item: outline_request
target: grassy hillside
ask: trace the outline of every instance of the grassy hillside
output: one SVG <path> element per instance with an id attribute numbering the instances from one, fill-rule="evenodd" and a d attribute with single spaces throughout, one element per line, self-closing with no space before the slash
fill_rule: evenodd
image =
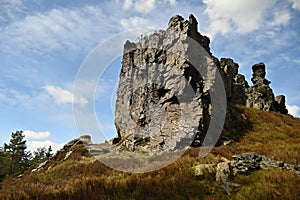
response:
<path id="1" fill-rule="evenodd" d="M 230 182 L 242 185 L 235 188 L 231 195 L 227 195 L 220 182 L 216 182 L 214 177 L 208 173 L 201 179 L 194 175 L 193 166 L 200 163 L 215 163 L 223 157 L 230 159 L 232 155 L 247 152 L 255 152 L 265 155 L 270 158 L 278 159 L 290 164 L 299 164 L 300 156 L 300 120 L 287 115 L 261 111 L 249 108 L 239 108 L 247 120 L 236 127 L 235 137 L 238 141 L 229 146 L 216 147 L 207 157 L 202 159 L 198 158 L 199 148 L 191 148 L 179 159 L 174 163 L 163 169 L 149 173 L 139 174 L 126 173 L 115 171 L 105 166 L 89 154 L 82 145 L 77 145 L 70 157 L 64 161 L 58 156 L 50 162 L 52 168 L 34 173 L 28 172 L 20 178 L 10 178 L 0 184 L 0 199 L 240 199 L 297 199 L 300 195 L 300 177 L 293 171 L 275 169 L 269 170 L 260 170 L 247 176 L 233 177 Z"/>
<path id="2" fill-rule="evenodd" d="M 239 143 L 238 141 L 229 146 L 222 146 L 214 149 L 214 153 L 230 158 L 234 154 L 238 154 L 246 152 L 256 152 L 265 155 L 270 158 L 273 158 L 277 160 L 281 160 L 290 164 L 300 165 L 300 119 L 288 115 L 284 115 L 272 112 L 256 110 L 255 108 L 238 108 L 245 115 L 247 120 L 236 126 Z"/>

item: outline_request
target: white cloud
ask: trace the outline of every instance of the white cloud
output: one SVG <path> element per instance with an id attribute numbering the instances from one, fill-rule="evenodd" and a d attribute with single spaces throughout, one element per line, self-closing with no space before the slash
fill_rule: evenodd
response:
<path id="1" fill-rule="evenodd" d="M 136 12 L 140 18 L 140 15 L 149 14 L 161 17 L 163 14 L 165 19 L 168 19 L 173 12 L 168 5 L 173 5 L 177 2 L 174 0 L 123 0 L 121 1 L 107 1 L 97 5 L 88 5 L 75 8 L 65 8 L 57 7 L 53 9 L 42 12 L 27 13 L 22 10 L 22 18 L 16 18 L 3 26 L 0 26 L 0 36 L 1 52 L 13 54 L 22 54 L 24 51 L 34 55 L 46 54 L 54 52 L 67 52 L 71 51 L 87 53 L 97 44 L 104 39 L 109 37 L 113 34 L 120 32 L 122 27 L 120 23 L 120 19 L 125 18 L 129 16 L 138 18 Z M 153 18 L 150 24 L 159 23 L 162 21 Z M 114 8 L 114 12 L 107 13 L 110 8 Z M 145 23 L 145 21 L 139 21 L 135 23 Z M 152 14 L 150 12 L 155 10 Z"/>
<path id="2" fill-rule="evenodd" d="M 22 133 L 25 135 L 25 139 L 27 140 L 27 146 L 28 150 L 32 152 L 37 150 L 39 148 L 43 148 L 43 147 L 47 148 L 50 146 L 52 147 L 53 153 L 63 147 L 63 144 L 59 144 L 49 140 L 50 136 L 51 138 L 51 133 L 47 131 L 43 132 L 37 132 L 29 130 L 27 130 Z"/>
<path id="3" fill-rule="evenodd" d="M 137 0 L 134 6 L 135 10 L 142 13 L 147 13 L 152 11 L 155 7 L 156 0 Z"/>
<path id="4" fill-rule="evenodd" d="M 45 108 L 45 104 L 49 102 L 49 96 L 43 92 L 37 91 L 28 91 L 18 90 L 13 88 L 9 88 L 7 85 L 7 89 L 5 86 L 5 88 L 0 87 L 0 103 L 5 105 L 6 106 L 12 106 L 15 108 L 29 109 L 40 110 L 41 108 Z M 46 107 L 49 109 L 49 106 Z"/>
<path id="5" fill-rule="evenodd" d="M 42 147 L 48 148 L 50 145 L 52 149 L 53 154 L 54 153 L 58 150 L 62 148 L 64 144 L 59 144 L 49 140 L 44 140 L 46 141 L 27 141 L 27 144 L 28 150 L 33 152 L 34 151 L 38 149 L 36 148 L 44 148 Z"/>
<path id="6" fill-rule="evenodd" d="M 37 13 L 29 15 L 21 19 L 16 19 L 7 25 L 0 28 L 1 33 L 0 38 L 0 42 L 2 46 L 1 50 L 6 52 L 17 53 L 28 50 L 32 53 L 39 54 L 46 52 L 51 52 L 59 50 L 61 51 L 66 49 L 78 51 L 85 50 L 89 50 L 98 42 L 105 37 L 111 35 L 111 32 L 119 29 L 115 24 L 117 21 L 116 14 L 110 16 L 109 23 L 107 23 L 107 15 L 103 12 L 103 8 L 95 6 L 86 6 L 81 8 L 69 9 L 64 8 L 62 9 L 55 9 L 42 13 Z"/>
<path id="7" fill-rule="evenodd" d="M 132 6 L 132 0 L 125 0 L 124 5 L 124 9 L 127 10 L 131 8 Z"/>
<path id="8" fill-rule="evenodd" d="M 122 27 L 127 30 L 130 30 L 143 27 L 146 27 L 150 25 L 149 21 L 143 18 L 139 17 L 130 17 L 132 18 L 125 19 L 121 19 L 121 21 L 120 22 Z"/>
<path id="9" fill-rule="evenodd" d="M 47 85 L 44 87 L 49 94 L 53 97 L 58 104 L 71 103 L 83 105 L 87 104 L 89 102 L 84 98 L 80 97 L 80 98 L 73 95 L 73 93 L 67 90 L 63 89 L 62 88 L 50 85 Z"/>
<path id="10" fill-rule="evenodd" d="M 287 109 L 288 109 L 288 113 L 291 114 L 291 115 L 296 117 L 298 114 L 300 110 L 300 107 L 296 106 L 297 105 L 293 105 L 289 106 L 291 105 L 286 105 Z"/>
<path id="11" fill-rule="evenodd" d="M 223 34 L 229 33 L 231 31 L 236 31 L 239 33 L 247 33 L 259 29 L 262 25 L 263 20 L 263 16 L 265 9 L 270 7 L 274 4 L 274 0 L 263 0 L 259 1 L 247 0 L 239 1 L 241 0 L 221 0 L 223 1 L 215 0 L 203 0 L 203 2 L 207 7 L 204 12 L 207 14 L 210 19 L 210 35 L 213 36 L 219 32 Z"/>
<path id="12" fill-rule="evenodd" d="M 15 14 L 25 8 L 24 7 L 22 0 L 1 0 L 0 3 L 0 20 L 3 21 L 8 20 L 6 19 L 11 19 L 15 17 Z"/>
<path id="13" fill-rule="evenodd" d="M 45 132 L 36 132 L 29 130 L 27 130 L 22 133 L 25 135 L 26 139 L 39 140 L 44 140 L 50 138 L 51 134 L 51 133 L 47 131 Z"/>
<path id="14" fill-rule="evenodd" d="M 300 11 L 300 0 L 292 0 L 293 4 L 292 3 L 292 8 Z"/>
<path id="15" fill-rule="evenodd" d="M 124 0 L 123 8 L 126 10 L 128 10 L 132 8 L 134 8 L 135 11 L 142 13 L 148 13 L 155 9 L 156 5 L 164 3 L 163 4 L 169 3 L 167 4 L 170 4 L 172 6 L 176 5 L 176 0 Z"/>
<path id="16" fill-rule="evenodd" d="M 171 5 L 175 5 L 176 4 L 176 0 L 169 0 L 169 1 Z"/>
<path id="17" fill-rule="evenodd" d="M 274 17 L 273 21 L 269 24 L 272 26 L 278 26 L 287 24 L 290 20 L 291 19 L 291 15 L 288 10 L 278 10 L 274 12 Z"/>

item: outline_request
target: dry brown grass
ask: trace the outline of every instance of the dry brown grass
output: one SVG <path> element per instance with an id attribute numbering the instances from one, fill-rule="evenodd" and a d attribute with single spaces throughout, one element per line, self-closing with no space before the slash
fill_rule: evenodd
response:
<path id="1" fill-rule="evenodd" d="M 299 164 L 300 157 L 299 153 L 300 147 L 300 120 L 287 115 L 283 115 L 246 108 L 238 108 L 247 115 L 248 120 L 237 126 L 235 135 L 239 141 L 229 146 L 216 147 L 208 156 L 202 159 L 198 158 L 199 148 L 191 148 L 178 160 L 165 168 L 150 173 L 136 174 L 119 172 L 111 169 L 99 162 L 89 155 L 82 145 L 78 145 L 68 160 L 62 162 L 58 161 L 65 155 L 49 164 L 54 166 L 48 170 L 43 170 L 37 173 L 32 174 L 28 171 L 22 179 L 12 178 L 6 180 L 0 184 L 0 199 L 41 199 L 45 200 L 50 199 L 235 199 L 239 200 L 250 199 L 297 199 L 300 195 L 300 178 L 293 171 L 279 170 L 262 170 L 254 173 L 249 176 L 241 176 L 229 181 L 241 184 L 242 186 L 236 189 L 231 196 L 228 196 L 219 182 L 214 181 L 214 177 L 207 176 L 202 180 L 194 176 L 193 165 L 200 163 L 214 163 L 219 158 L 223 156 L 229 158 L 234 154 L 239 154 L 245 152 L 254 151 L 272 158 L 284 161 L 291 164 Z"/>
<path id="2" fill-rule="evenodd" d="M 272 158 L 283 161 L 290 164 L 299 164 L 300 158 L 300 120 L 289 115 L 282 115 L 277 113 L 257 110 L 252 108 L 241 108 L 245 114 L 248 119 L 248 123 L 253 127 L 249 130 L 245 130 L 240 133 L 240 142 L 236 142 L 230 146 L 223 146 L 215 148 L 213 152 L 216 154 L 229 158 L 234 154 L 238 154 L 246 152 L 256 152 L 260 154 L 266 155 L 267 157 Z"/>

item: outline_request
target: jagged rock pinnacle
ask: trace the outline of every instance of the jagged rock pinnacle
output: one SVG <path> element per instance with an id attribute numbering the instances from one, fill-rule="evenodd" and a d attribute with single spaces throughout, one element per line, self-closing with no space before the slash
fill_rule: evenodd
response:
<path id="1" fill-rule="evenodd" d="M 225 129 L 232 130 L 232 124 L 236 123 L 236 120 L 242 118 L 232 111 L 233 106 L 238 104 L 263 110 L 287 113 L 284 96 L 275 97 L 273 92 L 269 85 L 270 81 L 266 80 L 266 67 L 264 63 L 259 63 L 253 66 L 253 75 L 252 80 L 253 86 L 249 86 L 244 76 L 238 73 L 239 65 L 229 58 L 224 58 L 220 60 L 213 56 L 210 50 L 210 39 L 198 33 L 198 23 L 192 13 L 187 21 L 178 14 L 169 19 L 168 28 L 143 37 L 137 42 L 125 41 L 124 52 L 117 96 L 115 119 L 115 123 L 118 133 L 118 137 L 113 139 L 113 143 L 122 143 L 123 147 L 131 151 L 140 150 L 150 152 L 155 152 L 163 150 L 172 150 L 180 148 L 190 142 L 187 138 L 193 141 L 194 146 L 201 144 L 210 121 L 211 113 L 210 109 L 211 103 L 209 91 L 209 85 L 214 84 L 215 75 L 210 68 L 209 59 L 213 60 L 222 75 L 226 92 L 228 108 Z M 203 49 L 191 44 L 191 40 L 201 45 Z M 205 66 L 205 77 L 198 71 Z M 190 87 L 192 93 L 186 93 Z"/>

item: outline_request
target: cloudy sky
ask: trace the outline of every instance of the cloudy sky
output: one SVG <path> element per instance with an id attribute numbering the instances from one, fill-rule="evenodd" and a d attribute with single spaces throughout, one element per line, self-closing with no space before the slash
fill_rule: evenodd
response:
<path id="1" fill-rule="evenodd" d="M 24 130 L 29 148 L 33 150 L 37 147 L 51 145 L 55 150 L 63 144 L 79 135 L 73 118 L 72 103 L 79 108 L 95 102 L 96 115 L 101 124 L 101 129 L 107 139 L 115 134 L 113 123 L 113 92 L 116 88 L 120 67 L 120 57 L 111 63 L 98 83 L 95 94 L 95 99 L 86 98 L 82 93 L 73 94 L 73 86 L 80 68 L 92 50 L 98 45 L 127 31 L 143 28 L 165 29 L 171 16 L 179 14 L 186 18 L 192 12 L 198 20 L 200 32 L 207 35 L 211 38 L 212 53 L 218 57 L 230 57 L 240 64 L 240 73 L 245 74 L 250 84 L 251 72 L 251 65 L 263 61 L 267 67 L 267 78 L 272 81 L 271 86 L 276 94 L 286 94 L 289 112 L 295 116 L 300 117 L 300 55 L 300 0 L 262 0 L 258 1 L 248 0 L 139 0 L 50 0 L 0 0 L 0 7 L 0 106 L 0 145 L 9 140 L 11 132 L 18 130 Z M 87 133 L 93 129 L 89 124 L 88 118 L 82 117 L 81 122 L 91 129 L 85 129 Z M 122 45 L 114 47 L 122 49 Z M 110 100 L 104 102 L 105 98 Z"/>

